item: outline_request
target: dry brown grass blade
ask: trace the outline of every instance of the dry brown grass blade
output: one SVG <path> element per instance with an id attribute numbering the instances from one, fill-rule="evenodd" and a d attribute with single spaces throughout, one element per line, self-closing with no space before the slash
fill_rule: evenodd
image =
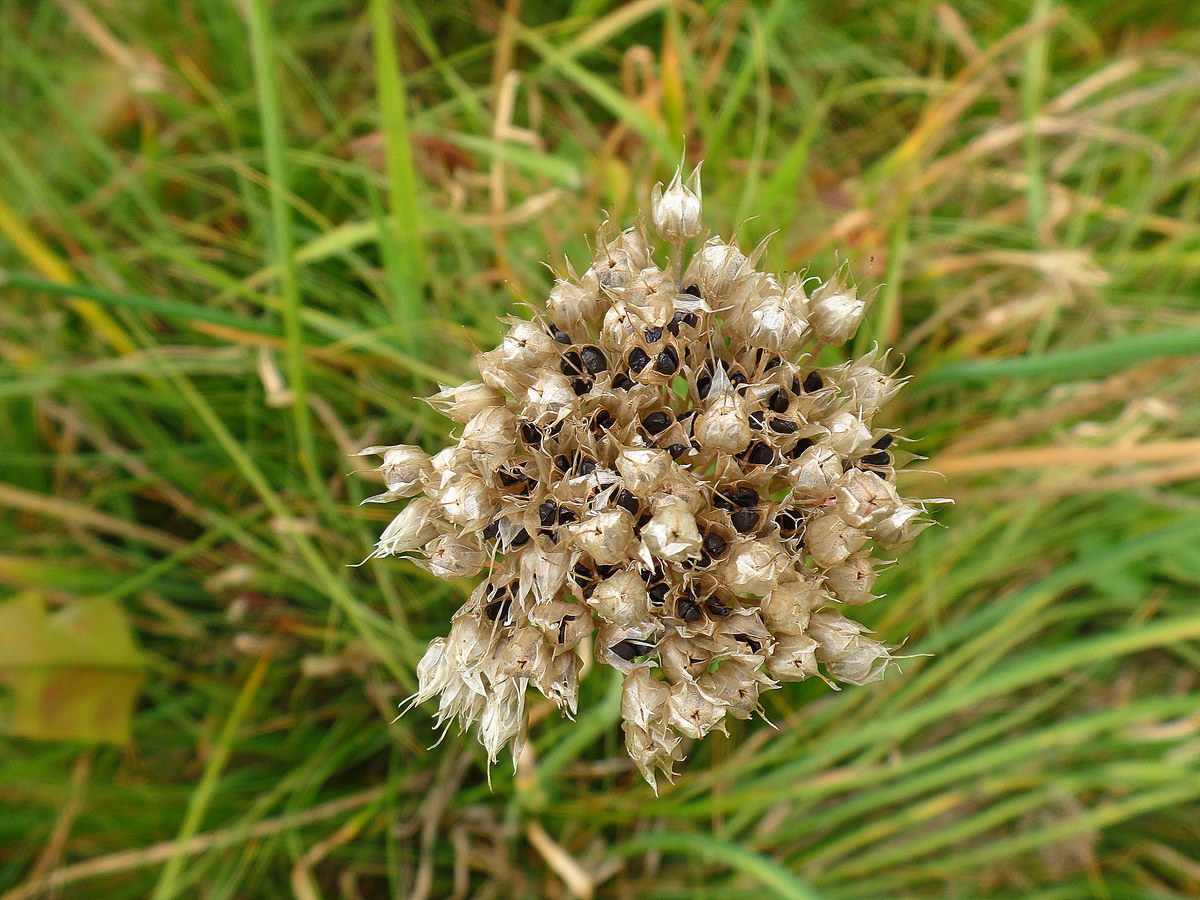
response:
<path id="1" fill-rule="evenodd" d="M 1114 445 L 1101 447 L 1057 446 L 1018 448 L 975 454 L 942 454 L 930 463 L 930 467 L 948 477 L 1017 469 L 1037 468 L 1042 469 L 1068 468 L 1074 471 L 1200 459 L 1200 439 Z"/>
<path id="2" fill-rule="evenodd" d="M 187 542 L 158 530 L 139 525 L 93 509 L 0 482 L 0 505 L 57 519 L 69 526 L 83 527 L 141 542 L 161 550 L 173 552 L 187 547 Z"/>
<path id="3" fill-rule="evenodd" d="M 543 858 L 549 867 L 561 878 L 573 895 L 583 900 L 592 900 L 595 892 L 595 885 L 591 876 L 578 862 L 550 837 L 537 820 L 527 823 L 526 834 L 531 844 Z"/>
<path id="4" fill-rule="evenodd" d="M 170 859 L 176 853 L 176 841 L 170 840 L 146 847 L 98 857 L 58 869 L 37 880 L 30 880 L 1 896 L 0 900 L 31 900 L 81 881 L 160 864 Z M 245 843 L 332 818 L 374 802 L 383 796 L 386 786 L 379 786 L 301 812 L 264 820 L 246 829 L 233 828 L 197 835 L 188 840 L 183 847 L 184 856 L 194 856 L 207 851 Z"/>
<path id="5" fill-rule="evenodd" d="M 1030 409 L 1009 419 L 991 422 L 966 434 L 963 438 L 952 443 L 942 451 L 945 456 L 959 456 L 978 449 L 1020 443 L 1044 432 L 1055 425 L 1093 414 L 1111 404 L 1142 396 L 1150 385 L 1156 384 L 1181 366 L 1184 362 L 1178 358 L 1154 361 L 1117 374 L 1101 382 L 1074 386 L 1070 394 L 1059 399 L 1052 393 L 1046 406 Z"/>

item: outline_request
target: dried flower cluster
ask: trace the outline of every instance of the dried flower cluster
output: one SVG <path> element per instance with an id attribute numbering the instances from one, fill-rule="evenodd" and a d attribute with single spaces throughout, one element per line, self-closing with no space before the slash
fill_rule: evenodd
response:
<path id="1" fill-rule="evenodd" d="M 925 526 L 920 505 L 900 498 L 895 488 L 894 432 L 872 426 L 873 415 L 901 386 L 877 352 L 832 367 L 815 364 L 821 347 L 846 343 L 863 319 L 864 303 L 841 270 L 827 281 L 757 272 L 757 257 L 717 238 L 708 239 L 684 267 L 659 267 L 643 225 L 615 235 L 601 232 L 589 270 L 558 281 L 536 321 L 514 320 L 501 345 L 476 357 L 481 380 L 440 391 L 429 402 L 463 428 L 459 441 L 431 458 L 413 446 L 372 447 L 362 452 L 382 455 L 387 490 L 375 502 L 416 496 L 383 532 L 373 556 L 420 553 L 419 563 L 440 579 L 486 576 L 455 615 L 449 636 L 434 640 L 420 664 L 418 702 L 440 697 L 439 724 L 475 725 L 491 759 L 511 743 L 515 759 L 524 733 L 526 688 L 531 685 L 569 714 L 576 712 L 581 666 L 591 657 L 624 673 L 622 714 L 628 751 L 650 784 L 683 757 L 682 740 L 703 738 L 729 715 L 746 719 L 759 710 L 760 692 L 813 676 L 860 685 L 880 678 L 892 653 L 844 612 L 869 601 L 880 564 L 874 552 L 906 543 Z M 676 259 L 701 230 L 699 171 L 654 190 L 651 220 Z"/>

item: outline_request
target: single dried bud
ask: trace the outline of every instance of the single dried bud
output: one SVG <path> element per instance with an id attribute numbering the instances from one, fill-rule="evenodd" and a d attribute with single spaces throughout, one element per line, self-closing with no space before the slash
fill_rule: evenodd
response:
<path id="1" fill-rule="evenodd" d="M 450 522 L 468 529 L 480 529 L 493 519 L 495 511 L 491 488 L 478 475 L 467 474 L 453 477 L 444 489 L 438 492 L 438 500 L 445 518 Z"/>
<path id="2" fill-rule="evenodd" d="M 419 497 L 411 502 L 385 529 L 376 545 L 376 549 L 372 556 L 401 555 L 424 545 L 435 537 L 439 531 L 429 518 L 435 505 L 433 500 L 427 497 Z"/>
<path id="3" fill-rule="evenodd" d="M 826 604 L 831 599 L 820 588 L 818 582 L 802 579 L 777 585 L 764 599 L 761 606 L 761 614 L 769 629 L 776 635 L 800 635 L 805 633 L 812 613 Z"/>
<path id="4" fill-rule="evenodd" d="M 844 457 L 851 457 L 863 454 L 870 448 L 872 437 L 871 431 L 863 420 L 851 412 L 843 411 L 833 415 L 825 423 L 829 431 L 825 443 L 831 448 Z"/>
<path id="5" fill-rule="evenodd" d="M 662 560 L 674 562 L 700 558 L 701 537 L 694 517 L 687 504 L 672 497 L 668 502 L 664 502 L 654 513 L 650 522 L 642 528 L 642 542 L 652 556 Z"/>
<path id="6" fill-rule="evenodd" d="M 855 528 L 867 529 L 889 517 L 899 508 L 900 500 L 893 486 L 875 473 L 851 468 L 840 478 L 834 494 L 839 514 L 843 519 Z"/>
<path id="7" fill-rule="evenodd" d="M 682 245 L 698 235 L 701 229 L 701 205 L 700 166 L 698 165 L 688 179 L 686 185 L 682 183 L 682 166 L 678 169 L 664 193 L 661 182 L 656 184 L 652 192 L 652 220 L 657 231 L 664 239 L 673 244 Z"/>
<path id="8" fill-rule="evenodd" d="M 673 466 L 672 460 L 668 451 L 652 449 L 628 449 L 621 452 L 616 461 L 616 467 L 629 491 L 640 497 L 649 496 L 663 481 Z"/>
<path id="9" fill-rule="evenodd" d="M 580 548 L 591 556 L 596 563 L 603 565 L 614 565 L 627 559 L 627 549 L 633 537 L 631 516 L 624 510 L 619 508 L 596 513 L 577 525 L 570 526 L 570 531 L 575 534 Z"/>
<path id="10" fill-rule="evenodd" d="M 858 297 L 856 287 L 846 285 L 843 271 L 839 271 L 834 277 L 820 286 L 813 294 L 809 317 L 810 323 L 817 340 L 824 344 L 839 346 L 845 343 L 858 329 L 865 311 L 865 302 Z"/>
<path id="11" fill-rule="evenodd" d="M 791 560 L 782 554 L 780 548 L 758 540 L 751 540 L 740 543 L 731 549 L 728 558 L 717 571 L 725 585 L 739 594 L 766 595 L 775 587 L 783 572 L 791 566 Z"/>
<path id="12" fill-rule="evenodd" d="M 890 651 L 881 643 L 863 635 L 865 627 L 831 610 L 826 610 L 814 615 L 809 632 L 818 643 L 817 658 L 827 664 L 832 677 L 850 684 L 863 685 L 880 680 L 892 658 Z"/>
<path id="13" fill-rule="evenodd" d="M 586 331 L 593 327 L 603 314 L 604 309 L 595 279 L 587 279 L 587 285 L 564 280 L 557 281 L 549 297 L 547 311 L 550 321 L 559 329 L 566 329 L 558 333 L 570 337 L 572 332 Z"/>
<path id="14" fill-rule="evenodd" d="M 903 500 L 896 491 L 895 429 L 874 427 L 871 419 L 902 385 L 879 348 L 855 360 L 817 366 L 815 355 L 849 339 L 865 308 L 843 269 L 807 297 L 804 276 L 757 272 L 764 245 L 747 254 L 717 236 L 684 259 L 683 244 L 701 234 L 699 170 L 655 189 L 649 216 L 668 251 L 654 248 L 644 226 L 599 230 L 588 269 L 579 277 L 570 266 L 530 321 L 511 319 L 501 344 L 476 356 L 480 380 L 438 391 L 428 402 L 463 427 L 461 437 L 431 459 L 412 446 L 374 447 L 387 488 L 378 501 L 423 493 L 385 528 L 371 556 L 419 553 L 418 562 L 442 579 L 484 576 L 418 665 L 418 690 L 409 703 L 437 699 L 436 724 L 476 730 L 492 761 L 506 746 L 519 753 L 527 722 L 525 691 L 536 690 L 573 716 L 586 660 L 625 675 L 621 708 L 627 751 L 652 787 L 683 758 L 683 738 L 700 739 L 726 720 L 758 714 L 761 692 L 811 677 L 857 684 L 877 679 L 892 661 L 889 649 L 841 613 L 871 600 L 881 548 L 904 543 L 929 524 L 922 504 Z"/>
<path id="15" fill-rule="evenodd" d="M 842 458 L 830 447 L 818 444 L 803 451 L 792 467 L 789 474 L 794 493 L 800 497 L 815 499 L 825 499 L 833 494 L 835 484 L 842 474 Z"/>
<path id="16" fill-rule="evenodd" d="M 457 387 L 441 386 L 441 390 L 427 399 L 428 403 L 444 415 L 461 424 L 465 424 L 485 409 L 504 404 L 504 395 L 493 387 L 481 382 L 467 382 Z"/>
<path id="17" fill-rule="evenodd" d="M 384 493 L 364 499 L 363 503 L 388 502 L 392 500 L 413 496 L 422 490 L 424 477 L 431 471 L 430 457 L 421 448 L 410 445 L 395 445 L 370 447 L 358 452 L 354 456 L 373 455 L 380 455 L 384 458 L 379 470 L 383 475 L 387 489 Z"/>
<path id="18" fill-rule="evenodd" d="M 827 569 L 841 563 L 866 542 L 866 536 L 861 530 L 854 528 L 838 515 L 831 513 L 827 513 L 809 520 L 804 533 L 804 544 L 807 554 L 817 565 Z"/>
<path id="19" fill-rule="evenodd" d="M 848 605 L 862 605 L 876 598 L 871 592 L 877 576 L 871 557 L 864 555 L 853 555 L 839 565 L 829 569 L 826 573 L 826 586 L 836 599 Z"/>
<path id="20" fill-rule="evenodd" d="M 426 546 L 428 561 L 416 560 L 421 565 L 436 577 L 446 580 L 473 576 L 480 571 L 486 558 L 478 539 L 447 534 L 437 537 Z"/>
<path id="21" fill-rule="evenodd" d="M 516 443 L 517 419 L 505 406 L 495 406 L 483 410 L 471 419 L 465 426 L 461 440 L 463 445 L 486 456 L 490 465 L 498 465 L 510 456 Z"/>
<path id="22" fill-rule="evenodd" d="M 650 668 L 644 664 L 633 668 L 624 676 L 621 704 L 621 714 L 625 723 L 644 730 L 648 730 L 661 719 L 670 697 L 670 689 L 665 683 L 655 678 Z"/>
<path id="23" fill-rule="evenodd" d="M 720 303 L 733 291 L 739 277 L 747 267 L 753 267 L 747 257 L 734 245 L 727 244 L 717 236 L 708 240 L 693 258 L 684 276 L 684 284 L 696 284 L 701 295 L 709 304 Z"/>
<path id="24" fill-rule="evenodd" d="M 732 391 L 726 391 L 715 397 L 697 418 L 695 428 L 696 439 L 704 450 L 739 454 L 749 446 L 752 436 L 747 406 L 744 398 Z"/>
<path id="25" fill-rule="evenodd" d="M 631 625 L 643 619 L 647 614 L 649 601 L 645 585 L 637 571 L 627 569 L 602 581 L 587 602 L 588 606 L 606 621 L 619 625 Z"/>
<path id="26" fill-rule="evenodd" d="M 933 522 L 921 521 L 920 517 L 924 511 L 912 504 L 901 504 L 892 515 L 875 525 L 871 533 L 872 538 L 882 547 L 893 548 L 909 542 Z"/>

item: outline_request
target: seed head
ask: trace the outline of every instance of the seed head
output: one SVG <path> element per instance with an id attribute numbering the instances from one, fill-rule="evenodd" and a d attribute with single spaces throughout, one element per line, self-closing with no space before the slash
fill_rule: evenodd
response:
<path id="1" fill-rule="evenodd" d="M 526 725 L 525 692 L 531 686 L 572 716 L 577 710 L 581 663 L 589 656 L 623 674 L 622 717 L 628 753 L 652 787 L 682 760 L 682 737 L 697 739 L 758 711 L 761 692 L 816 675 L 829 683 L 865 684 L 881 677 L 893 659 L 890 649 L 843 613 L 874 599 L 878 549 L 907 544 L 928 524 L 922 505 L 897 494 L 895 435 L 874 425 L 875 416 L 903 385 L 878 349 L 856 360 L 821 366 L 814 354 L 850 340 L 866 307 L 842 268 L 808 295 L 801 275 L 776 276 L 756 269 L 762 248 L 747 254 L 734 243 L 711 237 L 688 261 L 660 265 L 644 226 L 616 233 L 601 228 L 594 257 L 581 277 L 568 269 L 533 320 L 507 319 L 509 331 L 497 347 L 476 355 L 479 380 L 436 393 L 428 402 L 463 428 L 458 441 L 432 457 L 409 445 L 371 447 L 387 489 L 371 502 L 413 498 L 382 534 L 371 556 L 410 555 L 440 579 L 484 577 L 419 663 L 416 703 L 438 698 L 437 724 L 475 728 L 492 761 L 506 747 L 518 754 Z M 699 167 L 684 183 L 682 172 L 653 192 L 651 218 L 658 235 L 677 248 L 701 233 Z"/>

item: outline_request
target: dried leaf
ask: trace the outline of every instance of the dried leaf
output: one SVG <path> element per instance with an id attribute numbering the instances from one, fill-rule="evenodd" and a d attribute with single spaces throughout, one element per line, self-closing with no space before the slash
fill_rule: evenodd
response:
<path id="1" fill-rule="evenodd" d="M 144 676 L 144 661 L 123 608 L 114 601 L 84 599 L 50 614 L 41 596 L 29 591 L 0 604 L 0 684 L 8 690 L 8 697 L 0 696 L 0 730 L 25 738 L 123 744 L 129 741 L 132 713 Z"/>

